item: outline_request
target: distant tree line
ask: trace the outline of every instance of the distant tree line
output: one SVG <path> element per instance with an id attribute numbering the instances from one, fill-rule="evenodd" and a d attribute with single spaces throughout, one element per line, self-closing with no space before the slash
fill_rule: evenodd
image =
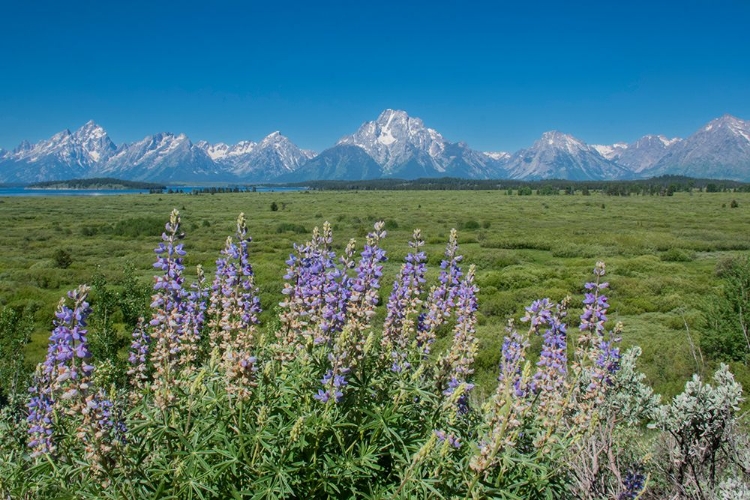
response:
<path id="1" fill-rule="evenodd" d="M 31 184 L 27 187 L 36 188 L 80 189 L 132 189 L 155 190 L 163 190 L 167 188 L 162 184 L 146 182 L 125 180 L 113 178 L 87 178 L 85 179 L 59 180 L 39 182 Z"/>
<path id="2" fill-rule="evenodd" d="M 191 194 L 196 195 L 209 194 L 238 193 L 256 192 L 257 188 L 254 186 L 245 186 L 241 187 L 237 186 L 229 186 L 225 187 L 216 187 L 194 188 L 191 192 Z"/>
<path id="3" fill-rule="evenodd" d="M 545 195 L 572 194 L 579 192 L 585 195 L 594 192 L 602 192 L 611 196 L 654 195 L 670 196 L 676 192 L 698 191 L 713 192 L 750 192 L 750 184 L 731 180 L 698 179 L 682 176 L 662 176 L 654 178 L 639 180 L 599 181 L 577 181 L 554 179 L 530 181 L 512 180 L 484 180 L 453 178 L 428 178 L 412 180 L 392 179 L 382 179 L 351 181 L 340 180 L 328 181 L 311 181 L 289 184 L 291 186 L 305 186 L 313 190 L 503 190 L 511 194 L 528 195 L 534 194 Z"/>

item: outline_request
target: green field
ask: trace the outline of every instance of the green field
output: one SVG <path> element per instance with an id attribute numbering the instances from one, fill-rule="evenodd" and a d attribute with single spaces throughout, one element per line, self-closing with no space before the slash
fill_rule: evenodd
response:
<path id="1" fill-rule="evenodd" d="M 129 195 L 98 197 L 0 198 L 0 306 L 36 304 L 36 329 L 29 347 L 32 360 L 43 356 L 56 302 L 68 290 L 101 274 L 112 286 L 121 283 L 127 266 L 131 265 L 143 283 L 150 283 L 154 253 L 164 223 L 173 207 L 180 210 L 186 234 L 187 265 L 190 272 L 199 263 L 210 273 L 227 236 L 234 233 L 234 222 L 239 211 L 247 214 L 249 231 L 254 240 L 251 250 L 266 321 L 279 300 L 286 260 L 295 242 L 305 242 L 313 228 L 328 220 L 333 225 L 336 250 L 341 250 L 352 236 L 361 244 L 375 221 L 385 220 L 389 235 L 382 244 L 390 256 L 381 296 L 385 302 L 414 228 L 422 229 L 432 277 L 436 276 L 450 229 L 457 227 L 465 264 L 476 263 L 480 310 L 478 380 L 483 387 L 494 377 L 506 319 L 522 316 L 523 308 L 536 298 L 548 297 L 558 300 L 569 294 L 578 300 L 597 260 L 606 261 L 610 284 L 610 320 L 624 322 L 623 344 L 643 346 L 642 368 L 657 391 L 667 396 L 678 393 L 691 373 L 709 371 L 713 366 L 697 351 L 706 299 L 718 292 L 717 265 L 730 257 L 746 254 L 750 246 L 750 193 L 677 193 L 673 196 L 610 197 L 599 193 L 551 196 L 516 196 L 497 191 L 314 191 L 308 192 L 218 194 L 214 195 Z M 732 367 L 746 387 L 750 380 L 745 366 Z M 570 312 L 575 323 L 577 310 Z"/>

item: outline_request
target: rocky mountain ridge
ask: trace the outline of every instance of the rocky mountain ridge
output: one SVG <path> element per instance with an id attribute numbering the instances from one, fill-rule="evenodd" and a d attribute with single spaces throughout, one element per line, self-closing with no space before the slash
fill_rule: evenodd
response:
<path id="1" fill-rule="evenodd" d="M 158 133 L 129 144 L 115 145 L 102 127 L 90 121 L 74 132 L 65 130 L 35 144 L 24 141 L 11 151 L 0 149 L 0 182 L 24 183 L 74 178 L 115 177 L 131 180 L 167 182 L 284 182 L 329 179 L 351 180 L 385 178 L 455 177 L 481 179 L 526 179 L 610 180 L 644 178 L 668 174 L 750 181 L 750 122 L 728 115 L 713 120 L 686 139 L 670 138 L 660 135 L 648 135 L 630 144 L 590 145 L 570 135 L 557 131 L 546 132 L 531 147 L 512 153 L 475 151 L 464 142 L 449 142 L 437 131 L 403 111 L 387 109 L 375 120 L 367 122 L 352 134 L 344 136 L 333 146 L 318 154 L 301 149 L 279 132 L 273 132 L 258 142 L 246 140 L 233 145 L 203 141 L 193 142 L 184 134 Z"/>

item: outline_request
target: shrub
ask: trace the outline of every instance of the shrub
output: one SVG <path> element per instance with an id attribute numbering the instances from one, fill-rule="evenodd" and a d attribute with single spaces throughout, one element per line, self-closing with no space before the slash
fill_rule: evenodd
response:
<path id="1" fill-rule="evenodd" d="M 671 248 L 663 253 L 660 257 L 661 261 L 674 262 L 689 262 L 694 260 L 694 256 L 690 253 L 684 250 L 676 248 Z"/>
<path id="2" fill-rule="evenodd" d="M 705 353 L 714 359 L 726 361 L 742 361 L 746 363 L 750 354 L 750 333 L 748 329 L 750 322 L 750 259 L 742 257 L 718 263 L 717 274 L 722 278 L 722 286 L 721 293 L 706 300 L 704 309 L 705 325 L 704 332 L 701 337 L 700 344 Z"/>
<path id="3" fill-rule="evenodd" d="M 299 224 L 287 223 L 281 223 L 276 226 L 276 233 L 292 232 L 296 234 L 304 234 L 308 232 L 305 227 Z"/>
<path id="4" fill-rule="evenodd" d="M 67 269 L 72 263 L 72 257 L 70 253 L 66 250 L 62 249 L 57 249 L 54 254 L 53 258 L 55 262 L 56 267 L 63 269 Z"/>
<path id="5" fill-rule="evenodd" d="M 465 221 L 462 225 L 462 229 L 467 230 L 475 230 L 480 229 L 481 226 L 479 222 L 475 220 L 471 219 L 472 220 Z"/>

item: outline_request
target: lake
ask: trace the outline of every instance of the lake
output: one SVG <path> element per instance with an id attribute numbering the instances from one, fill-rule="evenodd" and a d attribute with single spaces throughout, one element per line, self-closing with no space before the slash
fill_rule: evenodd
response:
<path id="1" fill-rule="evenodd" d="M 0 187 L 0 197 L 25 196 L 95 196 L 121 195 L 128 194 L 150 194 L 148 189 L 45 189 L 21 187 Z M 303 191 L 309 188 L 301 187 L 273 186 L 258 186 L 255 188 L 257 192 L 292 192 Z M 189 193 L 203 189 L 210 189 L 210 187 L 204 186 L 167 186 L 165 192 L 170 189 L 177 192 Z M 244 186 L 239 189 L 245 190 Z M 234 186 L 224 186 L 224 188 Z"/>

